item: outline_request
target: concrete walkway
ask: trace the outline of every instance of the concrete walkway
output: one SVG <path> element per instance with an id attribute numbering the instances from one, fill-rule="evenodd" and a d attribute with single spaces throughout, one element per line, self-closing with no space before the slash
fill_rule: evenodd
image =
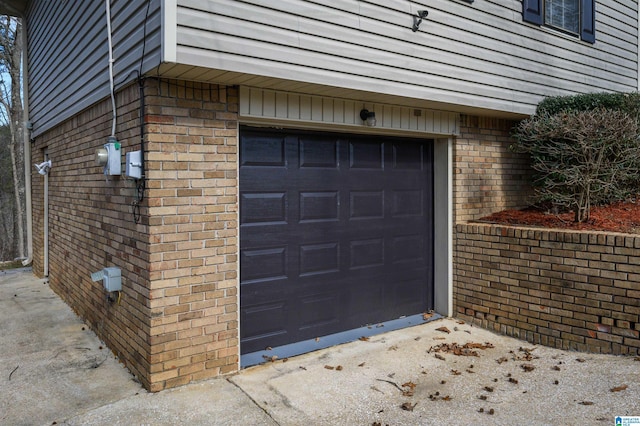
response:
<path id="1" fill-rule="evenodd" d="M 0 272 L 0 425 L 323 425 L 501 425 L 523 424 L 550 425 L 613 425 L 615 416 L 640 416 L 640 363 L 635 358 L 567 352 L 528 344 L 449 319 L 440 320 L 285 360 L 279 360 L 245 370 L 234 376 L 206 381 L 154 394 L 146 392 L 98 339 L 49 288 L 45 281 L 37 279 L 28 270 Z"/>

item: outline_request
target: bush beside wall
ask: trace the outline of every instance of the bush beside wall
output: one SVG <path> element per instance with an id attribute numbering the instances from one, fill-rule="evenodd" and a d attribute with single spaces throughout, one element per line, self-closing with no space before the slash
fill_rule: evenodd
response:
<path id="1" fill-rule="evenodd" d="M 454 309 L 459 317 L 487 328 L 534 343 L 565 349 L 599 353 L 626 354 L 637 354 L 640 347 L 640 236 L 593 232 L 559 231 L 477 224 L 457 224 L 455 231 L 454 287 Z"/>

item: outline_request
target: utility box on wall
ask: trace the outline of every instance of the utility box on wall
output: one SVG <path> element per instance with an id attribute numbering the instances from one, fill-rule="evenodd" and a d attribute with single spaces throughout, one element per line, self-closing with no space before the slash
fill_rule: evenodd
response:
<path id="1" fill-rule="evenodd" d="M 121 175 L 121 144 L 118 142 L 112 142 L 110 137 L 110 142 L 104 145 L 107 151 L 107 162 L 105 165 L 105 175 Z"/>
<path id="2" fill-rule="evenodd" d="M 96 157 L 95 155 L 96 164 L 104 166 L 104 175 L 121 175 L 121 144 L 113 137 L 108 137 L 108 143 L 96 151 Z"/>
<path id="3" fill-rule="evenodd" d="M 140 150 L 136 151 L 128 152 L 126 154 L 125 171 L 125 175 L 130 178 L 135 179 L 140 179 L 142 175 L 142 155 Z"/>
<path id="4" fill-rule="evenodd" d="M 103 269 L 103 284 L 106 291 L 111 292 L 117 291 L 121 291 L 122 289 L 121 269 L 116 267 L 107 267 Z"/>

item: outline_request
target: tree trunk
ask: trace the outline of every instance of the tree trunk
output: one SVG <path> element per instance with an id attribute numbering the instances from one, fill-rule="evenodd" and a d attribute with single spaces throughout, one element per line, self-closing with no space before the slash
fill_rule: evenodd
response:
<path id="1" fill-rule="evenodd" d="M 6 111 L 5 115 L 10 132 L 10 140 L 9 144 L 11 159 L 15 201 L 13 245 L 16 257 L 27 257 L 25 236 L 26 222 L 25 209 L 26 203 L 26 194 L 24 170 L 25 161 L 23 140 L 24 122 L 21 92 L 21 59 L 23 42 L 22 38 L 21 21 L 5 16 L 3 20 L 4 32 L 1 40 L 3 52 L 3 68 L 10 78 L 10 89 L 4 87 L 2 103 Z M 15 28 L 12 28 L 12 22 L 15 22 Z"/>
<path id="2" fill-rule="evenodd" d="M 18 241 L 17 246 L 19 256 L 26 257 L 26 240 L 25 236 L 26 222 L 26 194 L 24 170 L 24 163 L 31 160 L 24 158 L 24 137 L 23 139 L 24 123 L 23 110 L 21 92 L 21 74 L 20 69 L 22 50 L 22 38 L 21 21 L 17 20 L 14 43 L 12 54 L 12 66 L 10 70 L 12 107 L 10 113 L 12 123 L 11 142 L 14 147 L 15 155 L 14 167 L 16 203 L 16 209 Z"/>

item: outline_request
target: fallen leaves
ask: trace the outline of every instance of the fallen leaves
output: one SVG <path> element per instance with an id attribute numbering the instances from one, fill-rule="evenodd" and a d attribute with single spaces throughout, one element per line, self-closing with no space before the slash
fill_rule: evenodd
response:
<path id="1" fill-rule="evenodd" d="M 429 395 L 429 399 L 433 401 L 437 401 L 439 400 L 446 401 L 450 401 L 452 398 L 448 395 L 444 396 L 440 396 L 438 391 L 437 391 L 435 395 Z"/>
<path id="2" fill-rule="evenodd" d="M 334 367 L 334 366 L 329 365 L 325 365 L 324 368 L 330 370 L 342 371 L 343 369 L 344 368 L 340 365 Z"/>
<path id="3" fill-rule="evenodd" d="M 513 359 L 517 361 L 532 361 L 533 359 L 537 359 L 538 357 L 533 355 L 532 353 L 535 348 L 526 348 L 520 347 L 518 351 L 522 353 L 522 355 L 519 355 L 512 351 L 509 352 L 513 354 Z"/>
<path id="4" fill-rule="evenodd" d="M 491 348 L 494 348 L 494 345 L 490 343 L 467 343 L 463 345 L 458 345 L 460 344 L 453 342 L 455 343 L 443 343 L 432 347 L 427 351 L 428 353 L 435 352 L 451 353 L 457 356 L 472 356 L 479 357 L 479 352 L 473 349 L 479 349 L 483 350 Z"/>
<path id="5" fill-rule="evenodd" d="M 370 340 L 370 338 L 365 336 L 361 336 L 358 340 L 362 341 L 366 341 L 365 342 Z"/>
<path id="6" fill-rule="evenodd" d="M 450 334 L 451 332 L 447 327 L 443 326 L 443 327 L 436 328 L 436 331 L 444 332 L 445 333 Z"/>
<path id="7" fill-rule="evenodd" d="M 583 401 L 579 402 L 580 405 L 591 406 L 589 405 L 593 405 L 595 404 L 591 401 Z"/>

